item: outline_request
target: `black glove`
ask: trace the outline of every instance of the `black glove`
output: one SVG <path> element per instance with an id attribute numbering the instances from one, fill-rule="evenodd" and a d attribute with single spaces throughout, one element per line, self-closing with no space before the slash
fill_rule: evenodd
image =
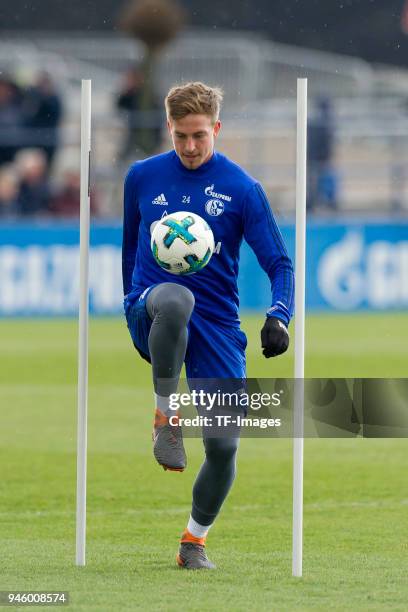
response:
<path id="1" fill-rule="evenodd" d="M 289 345 L 289 336 L 287 328 L 282 321 L 275 317 L 268 317 L 261 331 L 261 342 L 263 350 L 263 355 L 267 358 L 279 355 L 285 352 Z"/>

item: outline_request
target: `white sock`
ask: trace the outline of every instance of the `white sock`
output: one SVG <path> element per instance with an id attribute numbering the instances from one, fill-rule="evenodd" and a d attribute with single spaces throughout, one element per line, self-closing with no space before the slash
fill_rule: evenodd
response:
<path id="1" fill-rule="evenodd" d="M 204 526 L 198 523 L 193 519 L 191 515 L 188 522 L 187 529 L 194 537 L 201 538 L 206 537 L 206 536 L 211 526 L 212 525 L 206 526 Z"/>
<path id="2" fill-rule="evenodd" d="M 155 395 L 155 407 L 159 409 L 165 416 L 169 417 L 176 414 L 177 410 L 170 408 L 170 398 L 168 397 L 160 396 L 156 394 Z"/>

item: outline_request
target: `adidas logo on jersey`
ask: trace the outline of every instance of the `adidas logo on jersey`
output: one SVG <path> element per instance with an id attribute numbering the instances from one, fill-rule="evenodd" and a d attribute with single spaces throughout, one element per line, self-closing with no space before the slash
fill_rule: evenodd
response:
<path id="1" fill-rule="evenodd" d="M 160 205 L 164 206 L 168 205 L 168 203 L 164 194 L 162 193 L 154 199 L 152 200 L 152 204 L 155 205 Z"/>

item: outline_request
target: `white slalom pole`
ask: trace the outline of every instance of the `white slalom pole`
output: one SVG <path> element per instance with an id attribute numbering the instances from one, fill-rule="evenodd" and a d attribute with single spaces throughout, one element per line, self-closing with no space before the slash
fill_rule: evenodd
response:
<path id="1" fill-rule="evenodd" d="M 89 247 L 90 219 L 90 160 L 91 138 L 91 80 L 82 80 L 81 101 L 81 150 L 80 203 L 80 255 L 79 306 L 78 359 L 78 414 L 77 437 L 77 497 L 76 520 L 76 565 L 85 566 L 86 526 L 86 486 L 87 464 L 87 412 L 88 390 L 88 337 L 89 315 Z"/>
<path id="2" fill-rule="evenodd" d="M 293 469 L 293 539 L 292 562 L 292 576 L 297 577 L 302 577 L 303 529 L 303 473 L 304 429 L 304 363 L 305 341 L 305 294 L 306 222 L 306 163 L 307 141 L 307 78 L 297 78 L 297 146 L 296 169 L 296 265 L 295 276 L 296 280 L 295 301 L 295 380 L 294 408 Z"/>

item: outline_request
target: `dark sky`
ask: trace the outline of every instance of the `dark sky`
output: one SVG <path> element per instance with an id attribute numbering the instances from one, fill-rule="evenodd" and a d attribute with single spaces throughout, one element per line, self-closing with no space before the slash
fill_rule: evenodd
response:
<path id="1" fill-rule="evenodd" d="M 192 25 L 255 31 L 261 32 L 269 38 L 287 43 L 360 56 L 372 61 L 408 65 L 408 36 L 402 33 L 400 22 L 404 0 L 187 0 L 180 0 L 190 14 L 189 20 Z M 8 3 L 2 0 L 0 6 L 0 30 L 48 30 L 55 31 L 68 30 L 111 31 L 116 28 L 118 8 L 127 2 L 115 0 L 38 0 L 31 2 L 27 0 L 14 0 Z"/>

